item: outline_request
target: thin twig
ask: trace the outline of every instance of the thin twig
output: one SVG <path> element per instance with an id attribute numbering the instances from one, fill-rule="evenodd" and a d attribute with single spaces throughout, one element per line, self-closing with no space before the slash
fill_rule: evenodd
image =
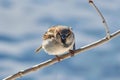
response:
<path id="1" fill-rule="evenodd" d="M 102 22 L 104 25 L 106 33 L 106 35 L 108 38 L 109 40 L 110 36 L 110 33 L 109 28 L 105 19 L 100 11 L 94 3 L 93 0 L 89 0 L 89 2 L 95 9 L 97 13 L 98 13 L 102 20 Z"/>
<path id="2" fill-rule="evenodd" d="M 106 22 L 104 18 L 99 10 L 93 2 L 92 0 L 89 0 L 89 3 L 91 3 L 95 9 L 96 9 L 98 13 L 101 17 L 103 21 L 104 25 L 105 23 L 106 34 L 107 32 L 107 37 L 104 37 L 104 38 L 90 44 L 80 48 L 81 49 L 74 50 L 74 55 L 80 54 L 80 53 L 88 50 L 98 46 L 106 42 L 107 42 L 117 36 L 120 35 L 120 30 L 119 30 L 114 33 L 110 35 L 108 27 Z M 31 73 L 29 72 L 33 72 L 46 67 L 54 64 L 58 62 L 59 62 L 57 58 L 53 58 L 53 59 L 48 60 L 39 64 L 25 70 L 21 71 L 19 71 L 19 72 L 8 77 L 2 80 L 15 80 L 16 78 L 20 78 L 20 77 L 25 75 L 26 74 Z M 60 61 L 62 61 L 66 59 L 71 57 L 71 53 L 67 53 L 69 54 L 65 54 L 59 57 L 60 59 Z"/>
<path id="3" fill-rule="evenodd" d="M 46 67 L 54 64 L 58 62 L 59 62 L 57 58 L 53 58 L 53 59 L 48 60 L 39 64 L 25 70 L 19 72 L 4 79 L 2 80 L 15 80 L 16 78 L 20 78 L 20 77 L 25 75 L 26 74 L 31 73 L 29 72 L 33 72 Z M 116 31 L 115 33 L 111 34 L 109 39 L 106 37 L 97 41 L 92 43 L 80 48 L 81 49 L 74 50 L 74 53 L 75 55 L 80 54 L 80 53 L 88 50 L 98 46 L 106 42 L 107 42 L 112 39 L 119 35 L 120 35 L 120 30 Z M 60 56 L 60 61 L 62 61 L 66 59 L 71 57 L 71 54 L 69 53 L 67 54 L 63 54 L 65 55 Z"/>

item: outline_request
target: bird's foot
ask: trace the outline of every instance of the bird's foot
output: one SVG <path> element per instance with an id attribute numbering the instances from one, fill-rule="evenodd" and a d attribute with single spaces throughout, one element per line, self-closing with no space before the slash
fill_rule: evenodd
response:
<path id="1" fill-rule="evenodd" d="M 55 55 L 59 63 L 61 61 L 60 57 L 57 55 Z"/>
<path id="2" fill-rule="evenodd" d="M 73 57 L 75 53 L 74 54 L 74 50 L 69 50 L 69 52 L 71 55 L 71 57 Z"/>

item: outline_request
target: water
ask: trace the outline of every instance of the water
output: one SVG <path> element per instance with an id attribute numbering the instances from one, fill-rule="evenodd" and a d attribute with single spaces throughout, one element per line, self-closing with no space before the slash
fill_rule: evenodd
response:
<path id="1" fill-rule="evenodd" d="M 85 45 L 93 42 L 100 39 L 105 36 L 105 34 L 103 26 L 99 17 L 96 13 L 94 9 L 88 4 L 87 0 L 86 1 L 74 0 L 50 0 L 52 1 L 46 0 L 21 0 L 17 1 L 11 0 L 0 0 L 0 79 L 2 79 L 17 72 L 21 70 L 24 70 L 35 65 L 54 57 L 47 54 L 42 50 L 39 54 L 35 54 L 34 50 L 41 44 L 42 40 L 42 34 L 51 26 L 60 24 L 61 25 L 71 26 L 72 27 L 75 34 L 76 40 L 76 47 L 79 48 Z M 119 51 L 120 45 L 120 38 L 118 35 L 118 37 L 105 44 L 88 51 L 82 53 L 72 58 L 40 70 L 29 74 L 24 76 L 22 78 L 16 79 L 19 80 L 53 80 L 53 79 L 58 80 L 120 80 L 120 49 Z M 111 33 L 119 29 L 120 29 L 119 24 L 120 11 L 119 10 L 120 7 L 118 3 L 120 2 L 119 0 L 109 1 L 105 1 L 101 0 L 103 1 L 95 1 L 96 4 L 100 9 L 104 15 L 109 25 L 109 26 Z"/>

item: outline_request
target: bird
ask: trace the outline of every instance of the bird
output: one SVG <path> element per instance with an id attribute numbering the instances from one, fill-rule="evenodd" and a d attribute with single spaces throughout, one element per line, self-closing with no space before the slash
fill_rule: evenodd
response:
<path id="1" fill-rule="evenodd" d="M 57 26 L 53 26 L 48 29 L 47 32 L 44 33 L 42 39 L 42 44 L 37 48 L 35 52 L 37 53 L 42 49 L 47 53 L 50 55 L 55 55 L 58 60 L 59 62 L 60 60 L 59 56 L 68 52 L 72 53 L 71 54 L 72 57 L 74 54 L 74 52 L 73 52 L 75 49 L 75 37 L 71 27 L 60 25 L 55 25 Z"/>

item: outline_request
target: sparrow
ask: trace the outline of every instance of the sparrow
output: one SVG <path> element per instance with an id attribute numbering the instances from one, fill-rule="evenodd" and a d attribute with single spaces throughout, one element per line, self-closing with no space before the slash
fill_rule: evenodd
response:
<path id="1" fill-rule="evenodd" d="M 50 55 L 55 55 L 58 59 L 60 62 L 59 56 L 65 53 L 70 52 L 72 57 L 74 54 L 73 50 L 75 50 L 75 37 L 73 32 L 71 28 L 71 27 L 59 25 L 55 26 L 51 26 L 53 27 L 49 28 L 47 32 L 45 32 L 45 35 L 44 33 L 43 38 L 42 45 L 36 49 L 36 53 L 38 53 L 41 49 L 45 49 L 43 50 Z"/>

